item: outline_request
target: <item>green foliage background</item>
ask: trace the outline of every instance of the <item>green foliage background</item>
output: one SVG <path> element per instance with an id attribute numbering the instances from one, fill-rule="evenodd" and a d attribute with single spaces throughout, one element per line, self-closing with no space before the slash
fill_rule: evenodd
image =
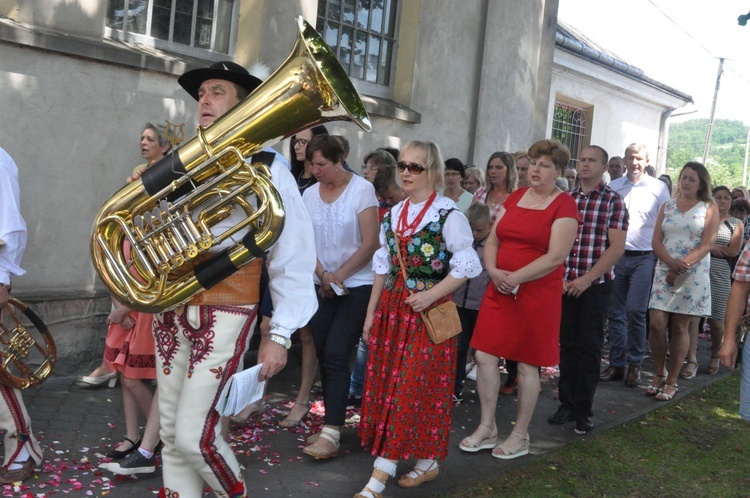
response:
<path id="1" fill-rule="evenodd" d="M 711 144 L 706 165 L 711 175 L 713 186 L 725 185 L 731 188 L 741 184 L 744 163 L 746 143 L 748 128 L 742 121 L 722 120 L 714 120 Z M 697 160 L 701 163 L 708 127 L 708 119 L 697 119 L 670 125 L 667 155 L 667 172 L 672 178 L 673 182 L 676 182 L 679 171 L 686 162 Z"/>

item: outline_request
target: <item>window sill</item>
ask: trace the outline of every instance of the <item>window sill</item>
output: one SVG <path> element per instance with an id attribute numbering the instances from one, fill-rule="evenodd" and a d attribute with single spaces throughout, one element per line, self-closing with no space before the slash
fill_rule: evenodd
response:
<path id="1" fill-rule="evenodd" d="M 190 66 L 202 65 L 206 62 L 185 56 L 179 56 L 142 45 L 131 44 L 108 38 L 102 39 L 84 37 L 72 35 L 49 29 L 20 23 L 7 18 L 0 18 L 0 42 L 6 42 L 93 60 L 141 69 L 146 69 L 169 74 L 180 75 L 186 71 Z"/>
<path id="2" fill-rule="evenodd" d="M 421 114 L 412 109 L 385 98 L 366 95 L 361 95 L 366 111 L 370 114 L 416 124 L 421 123 Z"/>
<path id="3" fill-rule="evenodd" d="M 30 26 L 7 18 L 0 18 L 0 42 L 6 42 L 98 61 L 141 69 L 145 69 L 180 76 L 191 67 L 205 66 L 205 60 L 169 53 L 142 45 L 129 43 L 110 38 L 98 39 L 70 35 L 46 28 Z M 361 95 L 364 105 L 369 114 L 416 124 L 421 122 L 421 114 L 412 109 L 385 98 L 366 95 Z"/>

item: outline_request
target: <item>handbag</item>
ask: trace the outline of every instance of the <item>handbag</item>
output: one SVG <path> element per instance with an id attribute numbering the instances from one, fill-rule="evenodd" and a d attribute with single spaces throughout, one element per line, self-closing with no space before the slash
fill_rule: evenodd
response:
<path id="1" fill-rule="evenodd" d="M 745 341 L 750 330 L 750 314 L 743 316 L 740 321 L 737 327 L 736 334 L 737 354 L 735 364 L 735 369 L 737 365 L 742 363 L 742 355 Z"/>
<path id="2" fill-rule="evenodd" d="M 455 303 L 449 300 L 435 306 L 426 312 L 420 312 L 421 316 L 429 337 L 434 344 L 439 344 L 461 333 L 462 328 Z M 407 275 L 401 251 L 401 246 L 395 229 L 393 230 L 397 254 L 404 282 L 407 282 Z M 407 288 L 410 295 L 414 294 L 411 290 Z"/>

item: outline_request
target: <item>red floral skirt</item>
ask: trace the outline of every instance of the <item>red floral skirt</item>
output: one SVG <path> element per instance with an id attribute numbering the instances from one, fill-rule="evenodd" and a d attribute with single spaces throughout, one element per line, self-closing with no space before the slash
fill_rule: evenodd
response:
<path id="1" fill-rule="evenodd" d="M 384 289 L 375 314 L 369 345 L 369 353 L 361 412 L 360 431 L 363 446 L 371 450 L 373 455 L 395 460 L 424 459 L 446 459 L 452 412 L 452 401 L 456 364 L 456 337 L 436 346 L 429 338 L 419 313 L 415 313 L 404 301 L 409 295 L 399 274 L 392 290 Z"/>

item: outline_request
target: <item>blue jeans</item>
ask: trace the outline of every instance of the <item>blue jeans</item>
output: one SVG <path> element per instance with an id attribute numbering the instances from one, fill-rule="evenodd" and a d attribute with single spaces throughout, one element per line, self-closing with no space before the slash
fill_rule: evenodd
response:
<path id="1" fill-rule="evenodd" d="M 628 363 L 640 366 L 643 361 L 647 345 L 647 313 L 656 259 L 655 255 L 632 256 L 624 255 L 615 266 L 615 276 L 609 318 L 609 336 L 610 352 L 609 361 L 611 366 L 624 368 L 626 359 Z"/>
<path id="2" fill-rule="evenodd" d="M 747 343 L 743 349 L 743 356 L 741 366 L 742 372 L 740 384 L 740 407 L 739 414 L 742 419 L 750 421 L 750 347 Z"/>
<path id="3" fill-rule="evenodd" d="M 363 393 L 364 381 L 367 361 L 369 354 L 369 344 L 364 339 L 360 338 L 356 353 L 355 361 L 351 376 L 350 382 L 349 395 L 354 396 L 358 398 L 362 397 Z"/>
<path id="4" fill-rule="evenodd" d="M 362 335 L 367 308 L 372 287 L 371 284 L 349 288 L 347 295 L 323 299 L 318 297 L 318 310 L 309 322 L 318 359 L 322 382 L 325 411 L 324 424 L 339 426 L 344 425 L 351 374 L 350 365 L 351 358 Z"/>

